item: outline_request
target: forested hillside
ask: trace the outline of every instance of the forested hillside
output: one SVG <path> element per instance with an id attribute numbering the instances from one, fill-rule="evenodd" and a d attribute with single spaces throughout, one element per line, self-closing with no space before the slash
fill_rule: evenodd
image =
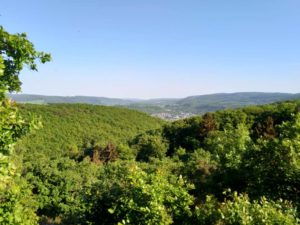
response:
<path id="1" fill-rule="evenodd" d="M 300 175 L 300 102 L 294 101 L 269 105 L 248 107 L 234 110 L 224 110 L 170 123 L 165 123 L 134 111 L 116 108 L 81 105 L 21 105 L 20 110 L 25 118 L 30 112 L 43 117 L 44 128 L 26 137 L 20 144 L 19 154 L 23 159 L 23 176 L 31 187 L 37 207 L 37 213 L 41 224 L 201 224 L 209 225 L 258 224 L 299 224 L 299 211 L 300 201 L 299 197 Z M 73 149 L 63 142 L 83 147 Z"/>
<path id="2" fill-rule="evenodd" d="M 39 130 L 23 138 L 17 146 L 17 149 L 22 148 L 29 152 L 47 152 L 48 156 L 68 155 L 68 151 L 75 153 L 86 147 L 93 145 L 106 145 L 110 143 L 117 144 L 123 143 L 139 134 L 152 129 L 160 128 L 163 123 L 163 121 L 149 116 L 143 113 L 137 111 L 114 107 L 77 104 L 56 104 L 44 105 L 20 104 L 19 106 L 21 115 L 25 118 L 29 119 L 34 115 L 41 122 L 42 126 Z"/>

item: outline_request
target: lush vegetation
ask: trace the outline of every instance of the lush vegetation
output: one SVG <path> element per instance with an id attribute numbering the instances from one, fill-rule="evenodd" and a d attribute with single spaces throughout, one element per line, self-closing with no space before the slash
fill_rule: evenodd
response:
<path id="1" fill-rule="evenodd" d="M 30 70 L 37 70 L 36 61 L 46 62 L 50 60 L 50 55 L 35 50 L 33 44 L 28 41 L 25 33 L 12 35 L 7 32 L 0 25 L 0 224 L 35 224 L 38 218 L 35 213 L 36 208 L 31 197 L 31 189 L 25 179 L 18 174 L 21 165 L 18 165 L 14 160 L 14 145 L 18 138 L 25 134 L 34 127 L 34 123 L 28 123 L 19 116 L 18 111 L 14 104 L 6 98 L 5 93 L 8 91 L 19 91 L 21 84 L 19 77 L 19 72 L 23 69 L 24 65 L 28 66 Z"/>
<path id="2" fill-rule="evenodd" d="M 1 28 L 0 33 L 0 94 L 1 98 L 0 113 L 0 224 L 96 224 L 148 224 L 175 224 L 232 225 L 283 224 L 290 225 L 299 224 L 300 206 L 299 192 L 300 182 L 300 102 L 294 101 L 262 106 L 256 106 L 233 110 L 224 110 L 170 123 L 164 123 L 138 112 L 123 109 L 82 105 L 20 105 L 20 114 L 16 105 L 5 97 L 6 91 L 20 90 L 19 72 L 25 64 L 29 65 L 32 69 L 36 69 L 35 59 L 40 59 L 43 63 L 50 59 L 49 55 L 35 51 L 25 34 L 10 35 Z M 19 139 L 17 148 L 14 146 Z"/>
<path id="3" fill-rule="evenodd" d="M 39 105 L 25 104 L 19 106 L 21 115 L 26 119 L 30 119 L 34 115 L 38 116 L 42 126 L 38 131 L 32 133 L 24 138 L 17 144 L 17 149 L 27 151 L 31 154 L 34 152 L 45 153 L 51 157 L 56 157 L 66 155 L 74 155 L 82 153 L 84 149 L 97 145 L 103 146 L 112 143 L 116 145 L 123 143 L 141 133 L 161 127 L 164 122 L 140 112 L 121 108 L 102 106 L 87 105 L 81 104 L 61 104 Z"/>
<path id="4" fill-rule="evenodd" d="M 26 117 L 31 114 L 42 115 L 44 127 L 23 139 L 19 144 L 18 151 L 23 161 L 23 176 L 33 192 L 33 200 L 38 206 L 36 211 L 41 223 L 46 224 L 195 224 L 297 224 L 299 215 L 300 161 L 299 157 L 300 137 L 300 102 L 294 101 L 262 106 L 255 106 L 233 110 L 220 111 L 170 123 L 163 123 L 137 112 L 124 109 L 83 105 L 21 105 L 22 115 Z M 137 127 L 130 123 L 126 129 L 122 130 L 127 121 L 135 121 L 136 113 L 142 116 L 139 124 L 148 123 L 143 130 L 135 129 L 132 135 L 127 134 L 128 127 Z M 64 144 L 64 134 L 71 141 L 82 140 L 88 141 L 88 145 L 80 141 L 73 143 L 74 149 Z M 98 120 L 100 124 L 107 120 L 111 126 L 101 126 L 94 130 L 92 126 L 98 127 L 95 117 L 100 114 Z M 123 115 L 122 110 L 135 115 L 118 121 L 118 116 Z M 48 140 L 56 136 L 61 149 L 58 149 Z M 98 129 L 114 138 L 103 138 L 103 134 L 97 139 Z M 36 145 L 37 141 L 45 141 L 40 145 Z M 35 147 L 30 149 L 30 140 Z M 79 120 L 70 119 L 71 115 Z M 111 120 L 115 116 L 117 120 Z"/>

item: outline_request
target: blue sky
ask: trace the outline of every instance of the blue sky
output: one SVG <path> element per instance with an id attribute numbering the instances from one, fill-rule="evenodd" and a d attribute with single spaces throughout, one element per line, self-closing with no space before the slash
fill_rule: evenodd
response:
<path id="1" fill-rule="evenodd" d="M 180 97 L 220 92 L 257 91 L 300 93 L 300 0 L 250 0 L 246 1 L 236 0 L 124 0 L 10 0 L 1 2 L 0 13 L 0 23 L 9 33 L 26 32 L 38 50 L 50 52 L 53 58 L 53 62 L 40 66 L 38 74 L 28 71 L 22 71 L 23 93 L 55 95 L 79 95 L 134 98 Z"/>

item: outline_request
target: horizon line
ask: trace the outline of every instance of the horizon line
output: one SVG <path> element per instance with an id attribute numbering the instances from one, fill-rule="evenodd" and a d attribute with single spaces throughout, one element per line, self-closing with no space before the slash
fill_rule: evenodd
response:
<path id="1" fill-rule="evenodd" d="M 88 97 L 101 98 L 114 99 L 133 100 L 150 100 L 169 99 L 182 99 L 190 97 L 206 96 L 213 95 L 218 95 L 243 94 L 251 94 L 249 93 L 258 94 L 288 94 L 293 95 L 300 94 L 300 92 L 273 92 L 255 91 L 245 91 L 241 92 L 217 92 L 213 93 L 201 94 L 190 95 L 182 97 L 165 97 L 151 98 L 147 98 L 129 97 L 131 98 L 123 97 L 111 97 L 103 96 L 83 95 L 58 95 L 38 94 L 26 93 L 16 92 L 8 93 L 8 95 L 32 95 L 36 96 L 55 97 L 65 97 L 69 98 L 76 97 Z"/>

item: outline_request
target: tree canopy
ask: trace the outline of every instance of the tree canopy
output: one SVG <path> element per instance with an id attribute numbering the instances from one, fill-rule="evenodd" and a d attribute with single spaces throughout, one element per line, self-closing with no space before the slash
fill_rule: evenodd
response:
<path id="1" fill-rule="evenodd" d="M 32 128 L 34 124 L 23 120 L 13 102 L 5 98 L 5 92 L 21 91 L 21 83 L 19 78 L 19 74 L 24 66 L 28 66 L 30 70 L 37 70 L 37 66 L 36 61 L 38 60 L 43 63 L 47 62 L 51 59 L 50 55 L 45 53 L 36 51 L 32 43 L 27 38 L 26 33 L 16 34 L 10 34 L 0 27 L 0 183 L 0 222 L 3 224 L 33 224 L 38 220 L 34 213 L 35 207 L 29 196 L 30 192 L 25 181 L 18 174 L 18 166 L 13 162 L 14 152 L 14 145 L 19 138 L 27 133 Z"/>

